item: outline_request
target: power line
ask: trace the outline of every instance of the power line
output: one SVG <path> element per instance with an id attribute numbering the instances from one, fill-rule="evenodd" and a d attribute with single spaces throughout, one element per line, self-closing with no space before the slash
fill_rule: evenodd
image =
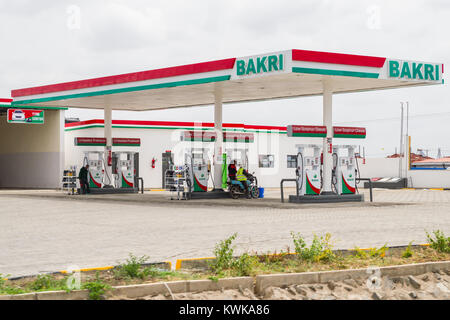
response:
<path id="1" fill-rule="evenodd" d="M 362 120 L 354 121 L 338 122 L 335 124 L 342 124 L 361 123 L 371 122 L 388 121 L 398 121 L 398 117 L 392 117 L 390 118 L 382 118 L 376 119 Z M 410 115 L 409 118 L 429 118 L 446 116 L 450 116 L 450 112 L 442 112 L 440 113 L 418 114 L 419 115 Z"/>

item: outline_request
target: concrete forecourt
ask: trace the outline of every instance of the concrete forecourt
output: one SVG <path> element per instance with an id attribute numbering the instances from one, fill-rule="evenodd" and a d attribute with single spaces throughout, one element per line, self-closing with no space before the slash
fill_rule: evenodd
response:
<path id="1" fill-rule="evenodd" d="M 84 268 L 114 265 L 128 257 L 129 253 L 149 256 L 152 262 L 171 261 L 174 268 L 176 259 L 210 257 L 215 245 L 237 231 L 237 254 L 248 250 L 262 252 L 286 250 L 286 246 L 293 248 L 290 232 L 301 232 L 309 242 L 314 234 L 332 233 L 336 249 L 352 249 L 356 246 L 361 247 L 406 245 L 412 241 L 416 244 L 426 243 L 426 231 L 441 230 L 447 235 L 450 231 L 450 192 L 427 190 L 375 190 L 374 195 L 376 202 L 370 203 L 306 205 L 281 204 L 278 190 L 267 190 L 266 202 L 238 200 L 231 205 L 228 199 L 181 202 L 167 200 L 169 195 L 159 192 L 148 192 L 142 196 L 137 195 L 109 196 L 72 197 L 49 191 L 1 191 L 0 198 L 2 221 L 9 221 L 0 225 L 0 242 L 6 244 L 0 254 L 0 273 L 16 276 L 65 270 L 72 266 Z M 21 211 L 16 210 L 19 203 Z"/>

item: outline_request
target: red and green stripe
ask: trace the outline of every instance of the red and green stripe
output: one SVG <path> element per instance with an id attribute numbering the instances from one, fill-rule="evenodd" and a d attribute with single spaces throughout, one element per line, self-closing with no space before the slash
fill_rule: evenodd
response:
<path id="1" fill-rule="evenodd" d="M 297 67 L 293 67 L 292 70 L 293 73 L 314 74 L 324 75 L 337 76 L 357 77 L 362 78 L 373 78 L 375 79 L 379 77 L 379 73 L 362 72 L 352 71 L 337 70 L 325 69 L 311 68 Z"/>
<path id="2" fill-rule="evenodd" d="M 230 59 L 226 59 L 206 62 L 186 65 L 159 69 L 119 75 L 96 78 L 78 81 L 68 82 L 57 84 L 14 90 L 11 91 L 11 97 L 19 97 L 51 93 L 64 91 L 75 90 L 111 85 L 116 85 L 125 83 L 150 80 L 195 74 L 233 69 L 236 59 L 232 58 Z"/>
<path id="3" fill-rule="evenodd" d="M 18 101 L 13 101 L 11 105 L 20 105 L 34 103 L 43 103 L 53 101 L 91 97 L 123 93 L 134 92 L 156 89 L 169 88 L 181 86 L 191 85 L 202 84 L 225 81 L 230 79 L 230 74 L 225 76 L 220 76 L 197 79 L 179 81 L 164 83 L 141 86 L 128 87 L 124 88 L 105 90 L 73 94 L 56 96 L 52 97 L 33 99 Z"/>

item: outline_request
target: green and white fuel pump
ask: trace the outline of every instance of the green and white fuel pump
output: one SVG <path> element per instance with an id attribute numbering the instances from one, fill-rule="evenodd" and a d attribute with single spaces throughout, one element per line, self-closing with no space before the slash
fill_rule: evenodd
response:
<path id="1" fill-rule="evenodd" d="M 297 158 L 297 167 L 296 172 L 298 189 L 298 193 L 300 196 L 307 195 L 319 195 L 321 191 L 322 182 L 321 175 L 321 158 L 322 146 L 313 144 L 301 144 L 296 146 L 298 151 Z"/>
<path id="2" fill-rule="evenodd" d="M 356 146 L 350 145 L 337 146 L 333 146 L 333 160 L 332 183 L 333 188 L 336 193 L 340 195 L 345 194 L 356 194 L 356 185 L 357 167 L 355 153 Z"/>
<path id="3" fill-rule="evenodd" d="M 135 188 L 135 181 L 136 171 L 134 166 L 135 164 L 135 160 L 136 152 L 113 152 L 113 168 L 112 172 L 115 177 L 115 188 Z"/>
<path id="4" fill-rule="evenodd" d="M 90 188 L 102 188 L 104 177 L 104 162 L 103 160 L 104 152 L 90 151 L 84 152 L 84 164 L 82 165 L 89 164 L 88 182 Z"/>
<path id="5" fill-rule="evenodd" d="M 208 192 L 208 183 L 211 171 L 211 163 L 208 154 L 209 149 L 205 148 L 188 148 L 185 153 L 185 164 L 188 176 L 187 179 L 189 180 L 192 192 Z"/>

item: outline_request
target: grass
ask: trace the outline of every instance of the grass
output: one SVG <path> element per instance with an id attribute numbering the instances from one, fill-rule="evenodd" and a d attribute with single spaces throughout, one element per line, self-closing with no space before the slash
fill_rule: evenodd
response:
<path id="1" fill-rule="evenodd" d="M 310 272 L 365 268 L 374 266 L 378 267 L 437 261 L 450 261 L 449 240 L 440 230 L 427 234 L 430 243 L 429 247 L 412 246 L 411 241 L 406 249 L 389 249 L 387 244 L 379 248 L 364 249 L 356 248 L 347 252 L 332 251 L 331 235 L 327 234 L 321 236 L 315 235 L 309 245 L 301 234 L 292 232 L 291 235 L 295 254 L 290 252 L 289 247 L 286 252 L 261 254 L 246 252 L 237 257 L 233 254 L 235 247 L 234 242 L 237 238 L 237 233 L 219 242 L 214 249 L 215 260 L 208 264 L 209 268 L 199 271 L 173 271 L 161 270 L 147 264 L 148 256 L 138 257 L 132 254 L 114 269 L 100 272 L 82 272 L 81 277 L 82 289 L 89 289 L 89 297 L 93 300 L 103 299 L 106 293 L 114 286 L 148 283 L 166 281 L 207 279 L 217 282 L 222 277 L 253 276 L 265 274 Z M 47 291 L 68 290 L 67 285 L 68 276 L 60 274 L 52 274 L 17 280 L 4 280 L 5 276 L 0 275 L 0 295 Z"/>

